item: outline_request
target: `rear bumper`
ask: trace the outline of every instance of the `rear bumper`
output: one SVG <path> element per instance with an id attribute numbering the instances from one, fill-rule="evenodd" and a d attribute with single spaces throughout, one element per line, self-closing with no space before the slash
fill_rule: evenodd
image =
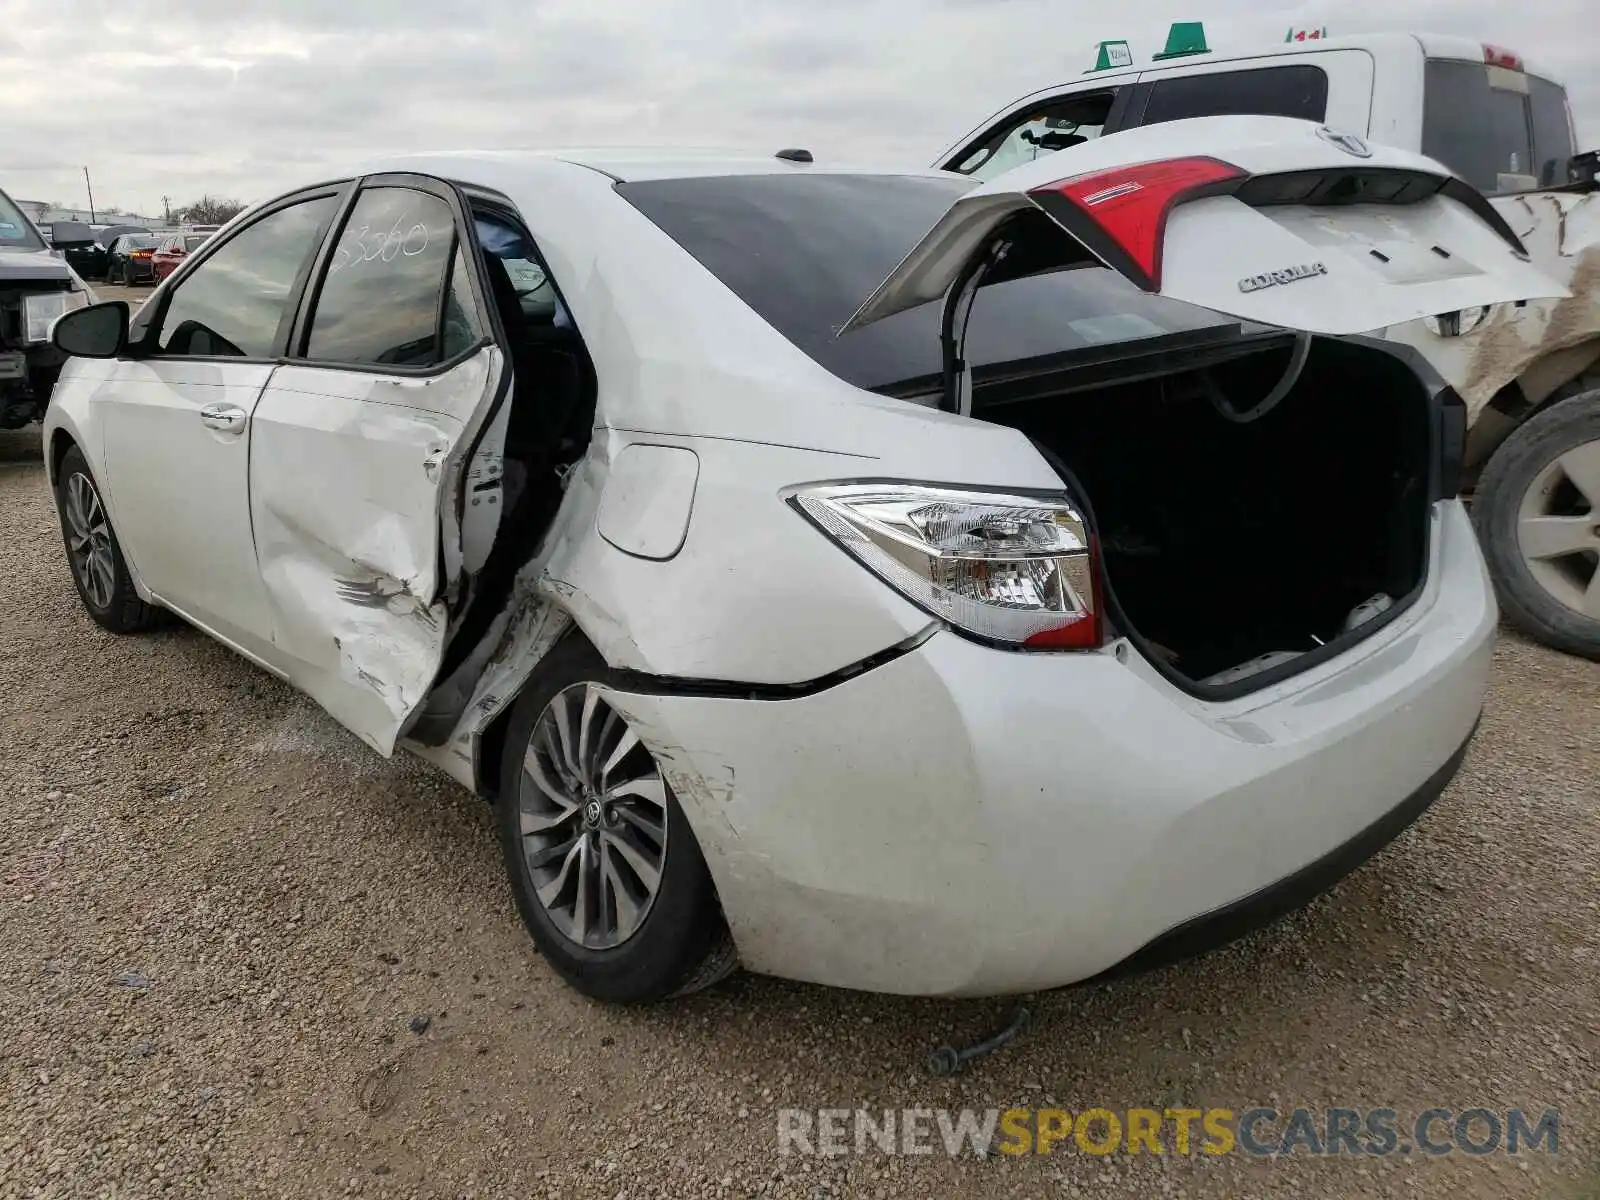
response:
<path id="1" fill-rule="evenodd" d="M 1360 867 L 1398 837 L 1427 811 L 1453 780 L 1470 746 L 1470 736 L 1450 759 L 1405 801 L 1347 842 L 1295 873 L 1216 911 L 1192 919 L 1158 937 L 1095 978 L 1095 982 L 1132 975 L 1170 965 L 1220 947 L 1261 928 L 1306 905 Z"/>
<path id="2" fill-rule="evenodd" d="M 1162 961 L 1232 935 L 1320 891 L 1388 841 L 1444 788 L 1478 717 L 1487 680 L 1497 612 L 1466 514 L 1455 502 L 1436 506 L 1433 568 L 1426 592 L 1407 614 L 1345 654 L 1284 683 L 1229 704 L 1206 704 L 1181 694 L 1127 648 L 1095 655 L 1034 655 L 987 649 L 945 632 L 891 662 L 810 697 L 776 701 L 623 693 L 614 698 L 661 762 L 705 853 L 743 960 L 752 970 L 875 991 L 924 994 L 994 994 L 1051 988 Z"/>

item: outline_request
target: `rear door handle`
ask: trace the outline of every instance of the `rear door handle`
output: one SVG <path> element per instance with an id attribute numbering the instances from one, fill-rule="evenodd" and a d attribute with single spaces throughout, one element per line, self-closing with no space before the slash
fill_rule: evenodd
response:
<path id="1" fill-rule="evenodd" d="M 242 432 L 247 422 L 247 413 L 242 409 L 232 404 L 217 403 L 204 406 L 200 411 L 200 417 L 203 424 L 209 428 L 221 432 L 236 434 Z"/>

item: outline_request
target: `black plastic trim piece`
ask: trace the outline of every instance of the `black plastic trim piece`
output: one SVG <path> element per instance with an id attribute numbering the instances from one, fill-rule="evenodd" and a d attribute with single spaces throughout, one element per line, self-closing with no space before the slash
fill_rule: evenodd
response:
<path id="1" fill-rule="evenodd" d="M 1110 968 L 1074 987 L 1105 982 L 1172 965 L 1225 945 L 1258 930 L 1303 907 L 1356 870 L 1393 841 L 1435 803 L 1458 771 L 1478 727 L 1475 721 L 1473 731 L 1449 759 L 1425 783 L 1377 821 L 1345 843 L 1292 874 L 1237 901 L 1174 927 Z"/>
<path id="2" fill-rule="evenodd" d="M 766 701 L 778 701 L 809 697 L 821 693 L 895 660 L 922 646 L 946 626 L 939 622 L 931 623 L 901 643 L 813 680 L 792 684 L 753 683 L 674 676 L 664 676 L 629 670 L 615 670 L 608 681 L 621 692 L 652 695 L 680 695 L 698 697 Z"/>

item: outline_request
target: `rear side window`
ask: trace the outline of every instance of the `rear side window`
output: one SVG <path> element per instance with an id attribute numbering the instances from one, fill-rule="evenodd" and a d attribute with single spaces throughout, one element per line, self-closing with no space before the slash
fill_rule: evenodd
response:
<path id="1" fill-rule="evenodd" d="M 941 370 L 938 303 L 925 304 L 841 336 L 837 332 L 956 199 L 972 187 L 969 180 L 944 176 L 784 174 L 673 179 L 618 184 L 615 189 L 784 336 L 832 373 L 862 388 L 911 393 L 911 384 L 936 381 Z M 1119 275 L 1101 268 L 1082 268 L 1017 279 L 987 287 L 972 313 L 967 346 L 975 368 L 1025 361 L 1183 331 L 1218 328 L 1239 323 L 1206 310 L 1142 293 Z"/>
<path id="2" fill-rule="evenodd" d="M 315 306 L 306 353 L 308 359 L 357 365 L 428 366 L 441 361 L 439 332 L 444 291 L 454 243 L 454 217 L 448 205 L 436 196 L 406 188 L 380 187 L 363 191 L 340 235 Z"/>
<path id="3" fill-rule="evenodd" d="M 971 146 L 948 168 L 984 182 L 1044 155 L 1075 146 L 1102 135 L 1117 96 L 1117 88 L 1081 93 L 1039 104 L 995 128 L 977 144 Z"/>
<path id="4" fill-rule="evenodd" d="M 1147 125 L 1189 118 L 1229 115 L 1279 116 L 1317 121 L 1325 120 L 1328 94 L 1328 77 L 1322 68 L 1307 63 L 1167 78 L 1155 82 L 1140 124 Z"/>
<path id="5" fill-rule="evenodd" d="M 1567 183 L 1567 162 L 1578 152 L 1575 143 L 1567 94 L 1563 86 L 1530 74 L 1528 99 L 1532 124 L 1535 173 L 1541 187 Z"/>
<path id="6" fill-rule="evenodd" d="M 1575 152 L 1564 89 L 1548 80 L 1471 61 L 1432 59 L 1426 65 L 1422 153 L 1438 160 L 1486 194 L 1565 182 L 1567 161 Z"/>

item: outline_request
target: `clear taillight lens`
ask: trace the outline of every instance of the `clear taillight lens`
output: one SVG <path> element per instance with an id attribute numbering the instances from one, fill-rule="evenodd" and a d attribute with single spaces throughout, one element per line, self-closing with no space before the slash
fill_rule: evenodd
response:
<path id="1" fill-rule="evenodd" d="M 914 485 L 844 484 L 807 488 L 794 494 L 791 501 L 829 536 L 906 597 L 957 628 L 989 641 L 1035 648 L 1091 648 L 1101 644 L 1093 549 L 1083 518 L 1065 497 L 1043 498 Z"/>

